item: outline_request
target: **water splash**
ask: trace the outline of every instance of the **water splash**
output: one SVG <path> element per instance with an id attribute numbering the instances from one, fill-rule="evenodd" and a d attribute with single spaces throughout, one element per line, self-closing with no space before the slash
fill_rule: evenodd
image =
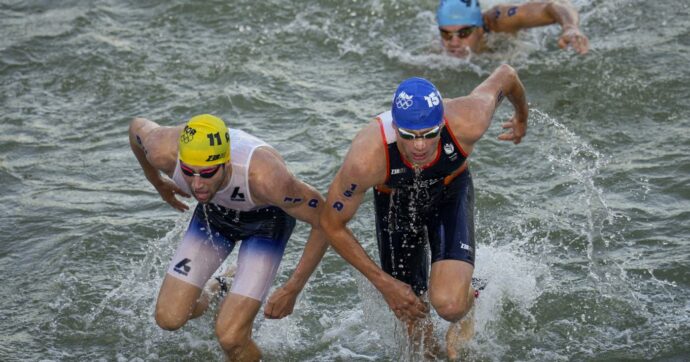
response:
<path id="1" fill-rule="evenodd" d="M 656 278 L 654 269 L 638 267 L 643 253 L 629 253 L 628 248 L 636 244 L 627 240 L 625 231 L 632 219 L 625 211 L 611 207 L 605 188 L 598 183 L 611 160 L 560 121 L 539 110 L 532 109 L 532 132 L 536 134 L 536 149 L 535 157 L 545 160 L 540 180 L 524 180 L 533 189 L 551 188 L 541 193 L 518 194 L 510 200 L 519 208 L 520 218 L 507 219 L 515 232 L 509 243 L 492 241 L 491 247 L 512 251 L 519 255 L 533 255 L 549 269 L 548 278 L 542 281 L 537 302 L 541 309 L 548 310 L 551 302 L 559 301 L 562 315 L 558 321 L 549 321 L 539 309 L 523 311 L 525 330 L 519 331 L 524 335 L 531 335 L 541 328 L 563 334 L 568 342 L 563 349 L 547 352 L 543 347 L 524 352 L 530 358 L 564 359 L 581 353 L 592 355 L 612 348 L 610 344 L 601 342 L 611 338 L 632 348 L 639 348 L 638 332 L 625 329 L 634 327 L 621 321 L 628 319 L 639 329 L 651 328 L 659 318 L 654 301 L 673 300 L 675 283 Z M 569 200 L 557 205 L 551 204 L 550 199 L 555 194 L 562 200 Z M 487 233 L 493 238 L 508 238 L 511 234 Z M 499 343 L 495 348 L 511 351 L 511 347 Z M 650 297 L 644 290 L 657 290 L 658 295 Z M 601 306 L 607 306 L 607 313 L 600 310 Z M 643 279 L 639 274 L 646 274 Z"/>

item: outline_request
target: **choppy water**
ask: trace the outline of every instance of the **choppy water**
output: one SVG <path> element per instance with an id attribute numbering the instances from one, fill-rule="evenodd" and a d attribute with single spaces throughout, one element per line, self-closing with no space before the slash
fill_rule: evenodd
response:
<path id="1" fill-rule="evenodd" d="M 517 39 L 494 39 L 503 50 L 465 62 L 440 55 L 434 20 L 435 1 L 368 0 L 299 2 L 277 1 L 0 1 L 0 183 L 0 275 L 0 360 L 221 360 L 213 332 L 213 312 L 189 323 L 179 332 L 164 332 L 155 325 L 152 312 L 164 271 L 191 214 L 179 214 L 167 206 L 147 182 L 129 148 L 126 131 L 131 117 L 142 115 L 166 125 L 180 124 L 196 113 L 211 112 L 275 145 L 298 176 L 325 192 L 356 132 L 374 115 L 386 109 L 396 84 L 409 76 L 427 76 L 447 98 L 466 94 L 503 61 L 516 67 L 526 87 L 531 108 L 528 135 L 518 147 L 495 140 L 502 119 L 510 117 L 510 106 L 500 107 L 494 124 L 471 158 L 477 196 L 478 259 L 476 273 L 490 282 L 477 304 L 477 334 L 472 344 L 473 359 L 491 361 L 648 360 L 677 361 L 690 359 L 690 109 L 690 10 L 686 2 L 626 0 L 577 0 L 582 28 L 590 37 L 592 52 L 583 58 L 556 48 L 557 26 L 522 32 Z M 299 299 L 295 314 L 281 321 L 256 320 L 255 337 L 267 361 L 400 360 L 404 354 L 392 315 L 376 291 L 333 252 L 329 252 Z M 351 227 L 373 256 L 376 250 L 371 200 L 362 206 Z M 278 278 L 284 282 L 298 259 L 309 228 L 299 225 L 291 241 Z M 434 316 L 439 336 L 447 324 Z"/>

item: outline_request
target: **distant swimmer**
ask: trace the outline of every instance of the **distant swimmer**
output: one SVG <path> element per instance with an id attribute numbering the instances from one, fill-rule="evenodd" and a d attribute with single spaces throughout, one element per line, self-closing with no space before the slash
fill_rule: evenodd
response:
<path id="1" fill-rule="evenodd" d="M 499 4 L 482 13 L 479 5 L 478 0 L 442 0 L 437 9 L 437 21 L 443 45 L 447 52 L 453 56 L 465 58 L 472 53 L 479 53 L 487 49 L 484 35 L 494 32 L 514 33 L 522 29 L 548 25 L 556 23 L 561 25 L 562 31 L 558 41 L 559 47 L 564 48 L 571 46 L 578 54 L 586 54 L 589 49 L 589 40 L 579 29 L 579 17 L 577 11 L 568 5 L 550 1 L 542 2 L 529 2 L 522 4 Z"/>
<path id="2" fill-rule="evenodd" d="M 507 65 L 501 65 L 467 96 L 445 100 L 433 84 L 423 78 L 412 78 L 402 81 L 395 92 L 390 110 L 379 115 L 356 135 L 346 156 L 330 187 L 326 204 L 320 218 L 322 227 L 335 250 L 366 277 L 381 294 L 397 318 L 408 323 L 409 331 L 417 330 L 418 324 L 428 316 L 427 298 L 440 317 L 453 323 L 461 321 L 473 305 L 475 291 L 471 286 L 475 259 L 474 188 L 467 160 L 479 140 L 490 126 L 495 111 L 505 97 L 514 106 L 514 116 L 502 125 L 505 130 L 498 139 L 518 144 L 526 134 L 528 110 L 523 86 L 515 70 Z M 370 188 L 374 189 L 374 204 L 380 266 L 372 260 L 347 226 Z M 455 352 L 449 349 L 449 357 Z"/>
<path id="3" fill-rule="evenodd" d="M 259 361 L 262 353 L 251 338 L 253 322 L 272 284 L 297 219 L 311 224 L 311 231 L 300 260 L 289 280 L 272 294 L 264 309 L 265 318 L 282 318 L 292 313 L 297 297 L 326 251 L 328 244 L 317 220 L 324 199 L 314 188 L 299 180 L 290 172 L 278 152 L 262 140 L 238 129 L 228 129 L 222 119 L 205 113 L 191 118 L 186 124 L 174 127 L 163 127 L 147 119 L 137 118 L 131 122 L 129 130 L 130 145 L 147 178 L 165 201 L 179 211 L 187 210 L 188 206 L 177 198 L 193 196 L 198 202 L 187 230 L 169 266 L 158 296 L 155 317 L 158 325 L 165 330 L 177 330 L 190 319 L 200 316 L 208 307 L 210 295 L 203 287 L 237 244 L 241 241 L 234 280 L 220 307 L 215 327 L 217 338 L 228 359 L 234 361 Z"/>

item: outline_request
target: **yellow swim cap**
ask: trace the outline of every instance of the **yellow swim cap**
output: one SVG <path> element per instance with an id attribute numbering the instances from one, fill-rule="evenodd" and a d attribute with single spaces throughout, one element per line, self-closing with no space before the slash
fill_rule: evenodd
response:
<path id="1" fill-rule="evenodd" d="M 221 119 L 212 115 L 207 114 L 203 114 L 192 117 L 187 123 L 179 138 L 178 144 L 179 154 L 179 159 L 186 164 L 194 166 L 210 166 L 225 163 L 230 160 L 230 139 L 227 127 Z"/>

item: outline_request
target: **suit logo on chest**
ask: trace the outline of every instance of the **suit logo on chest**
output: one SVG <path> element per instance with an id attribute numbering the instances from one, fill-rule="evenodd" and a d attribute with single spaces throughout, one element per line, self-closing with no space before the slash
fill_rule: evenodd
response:
<path id="1" fill-rule="evenodd" d="M 246 201 L 245 198 L 244 193 L 241 193 L 240 191 L 240 187 L 238 186 L 239 187 L 235 187 L 231 196 L 231 200 L 234 201 L 242 202 Z"/>
<path id="2" fill-rule="evenodd" d="M 450 161 L 454 161 L 457 159 L 458 155 L 455 151 L 455 148 L 452 143 L 445 143 L 443 147 L 445 154 L 449 156 Z"/>

